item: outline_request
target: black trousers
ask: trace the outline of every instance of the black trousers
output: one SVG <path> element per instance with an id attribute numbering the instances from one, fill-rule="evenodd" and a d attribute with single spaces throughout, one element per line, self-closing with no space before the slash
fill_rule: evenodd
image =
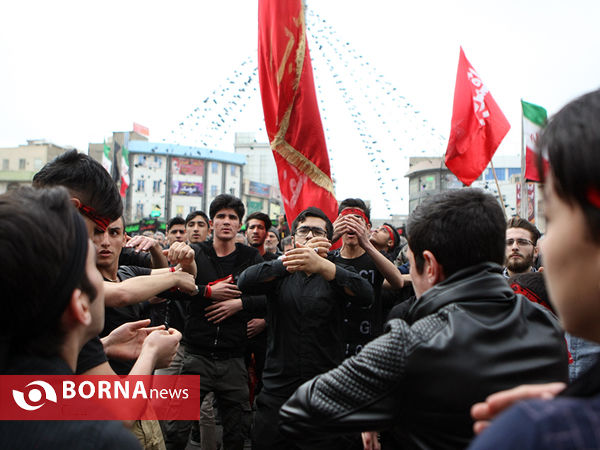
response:
<path id="1" fill-rule="evenodd" d="M 244 408 L 248 403 L 248 379 L 243 357 L 224 359 L 214 359 L 201 355 L 197 355 L 185 352 L 183 366 L 181 374 L 200 374 L 200 380 L 201 402 L 207 393 L 213 392 L 219 409 L 223 427 L 223 442 L 224 450 L 242 450 L 244 442 L 243 423 L 243 414 Z M 185 425 L 188 431 L 191 427 L 191 420 Z"/>

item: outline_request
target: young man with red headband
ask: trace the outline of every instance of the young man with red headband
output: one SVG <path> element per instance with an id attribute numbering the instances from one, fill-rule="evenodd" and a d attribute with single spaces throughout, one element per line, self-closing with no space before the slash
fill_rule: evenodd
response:
<path id="1" fill-rule="evenodd" d="M 116 185 L 106 170 L 96 161 L 87 155 L 72 150 L 62 154 L 45 165 L 33 178 L 33 186 L 37 188 L 56 186 L 64 186 L 69 192 L 71 202 L 83 216 L 89 238 L 93 238 L 95 229 L 106 230 L 109 224 L 121 217 L 123 210 L 122 200 Z M 165 359 L 167 355 L 174 355 L 181 337 L 180 333 L 155 334 L 154 338 L 142 345 L 141 353 L 138 345 L 136 352 L 131 352 L 132 348 L 128 343 L 133 342 L 140 336 L 144 336 L 146 332 L 138 321 L 119 328 L 120 333 L 110 335 L 101 342 L 97 337 L 85 344 L 79 355 L 76 372 L 91 375 L 115 375 L 108 363 L 106 353 L 121 354 L 125 353 L 135 358 L 139 356 L 133 372 L 138 375 L 152 374 L 157 362 Z M 105 304 L 116 306 L 131 303 L 134 297 L 139 294 L 137 288 L 126 282 L 117 284 L 104 282 Z"/>
<path id="2" fill-rule="evenodd" d="M 385 223 L 377 229 L 372 230 L 370 240 L 376 249 L 386 253 L 389 259 L 395 259 L 396 255 L 396 250 L 400 243 L 400 236 L 396 229 L 390 224 Z"/>
<path id="3" fill-rule="evenodd" d="M 334 262 L 352 267 L 373 286 L 374 294 L 374 304 L 368 309 L 348 305 L 344 311 L 345 318 L 344 327 L 345 353 L 347 357 L 357 354 L 365 344 L 381 334 L 384 320 L 381 299 L 381 290 L 385 280 L 388 288 L 399 289 L 404 286 L 402 275 L 392 262 L 373 244 L 370 238 L 371 234 L 370 211 L 362 199 L 355 198 L 348 198 L 341 202 L 338 210 L 339 215 L 334 224 L 334 236 L 341 236 L 343 243 L 341 249 L 333 251 Z"/>

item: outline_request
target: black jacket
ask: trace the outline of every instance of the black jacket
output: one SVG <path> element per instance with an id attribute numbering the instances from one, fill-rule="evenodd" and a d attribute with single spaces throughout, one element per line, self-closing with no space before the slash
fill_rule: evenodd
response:
<path id="1" fill-rule="evenodd" d="M 363 348 L 360 354 L 347 360 L 337 368 L 302 385 L 283 407 L 280 414 L 282 432 L 299 440 L 324 434 L 372 430 L 391 430 L 384 437 L 384 448 L 428 449 L 465 448 L 473 436 L 470 407 L 492 393 L 526 383 L 538 383 L 567 380 L 567 353 L 565 339 L 556 319 L 550 312 L 519 295 L 515 295 L 501 274 L 502 267 L 488 262 L 462 270 L 430 289 L 415 302 L 408 312 L 407 320 L 395 319 L 388 322 L 386 333 Z"/>
<path id="2" fill-rule="evenodd" d="M 183 337 L 186 351 L 196 354 L 227 354 L 231 357 L 242 357 L 247 341 L 247 329 L 248 313 L 266 310 L 266 298 L 262 296 L 252 296 L 242 295 L 243 310 L 218 324 L 210 323 L 205 316 L 205 308 L 212 304 L 212 299 L 204 297 L 205 286 L 211 282 L 228 276 L 220 266 L 212 242 L 191 245 L 196 255 L 197 273 L 196 282 L 199 288 L 199 294 L 193 298 L 188 297 L 186 322 Z M 240 244 L 236 244 L 237 255 L 232 275 L 236 282 L 239 274 L 249 266 L 262 262 L 262 258 L 256 249 Z"/>
<path id="3" fill-rule="evenodd" d="M 342 333 L 343 310 L 348 302 L 367 307 L 373 302 L 373 291 L 369 283 L 352 269 L 337 264 L 335 278 L 329 282 L 317 273 L 309 276 L 302 272 L 289 273 L 280 260 L 266 262 L 252 267 L 240 275 L 239 286 L 244 292 L 267 294 L 268 300 L 267 330 L 268 334 L 267 354 L 263 375 L 264 392 L 287 397 L 303 382 L 338 365 L 343 359 L 344 355 Z M 355 295 L 347 295 L 346 288 Z"/>

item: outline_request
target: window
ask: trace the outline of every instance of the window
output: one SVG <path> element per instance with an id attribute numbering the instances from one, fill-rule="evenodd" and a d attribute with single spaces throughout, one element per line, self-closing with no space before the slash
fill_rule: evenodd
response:
<path id="1" fill-rule="evenodd" d="M 145 189 L 145 180 L 139 179 L 137 181 L 137 192 L 143 192 Z"/>
<path id="2" fill-rule="evenodd" d="M 211 171 L 213 174 L 217 174 L 218 172 L 218 163 L 216 162 L 212 162 L 211 165 Z"/>
<path id="3" fill-rule="evenodd" d="M 26 166 L 26 160 L 24 158 L 20 158 L 22 159 L 19 159 L 19 170 L 24 170 Z"/>
<path id="4" fill-rule="evenodd" d="M 9 170 L 9 160 L 7 159 L 3 159 L 2 164 L 2 170 Z"/>
<path id="5" fill-rule="evenodd" d="M 138 218 L 142 218 L 143 216 L 144 206 L 142 202 L 138 202 L 136 205 L 136 217 Z"/>
<path id="6" fill-rule="evenodd" d="M 231 176 L 237 176 L 237 167 L 232 165 L 230 167 L 230 172 Z"/>
<path id="7" fill-rule="evenodd" d="M 216 185 L 212 185 L 211 188 L 211 197 L 216 197 L 217 195 L 217 187 Z"/>
<path id="8" fill-rule="evenodd" d="M 156 193 L 160 192 L 161 188 L 161 184 L 162 180 L 157 180 L 153 181 L 153 192 Z"/>

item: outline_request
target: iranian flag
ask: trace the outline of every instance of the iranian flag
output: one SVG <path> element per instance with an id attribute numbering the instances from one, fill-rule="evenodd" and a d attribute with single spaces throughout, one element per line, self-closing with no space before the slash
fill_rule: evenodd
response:
<path id="1" fill-rule="evenodd" d="M 537 105 L 526 102 L 521 100 L 522 105 L 523 117 L 522 125 L 523 129 L 524 143 L 526 155 L 525 178 L 528 181 L 541 181 L 541 177 L 538 171 L 538 166 L 537 161 L 539 153 L 536 144 L 537 139 L 541 130 L 545 124 L 547 119 L 547 113 L 545 109 Z M 543 158 L 543 164 L 546 168 L 548 164 L 547 159 Z"/>
<path id="2" fill-rule="evenodd" d="M 126 194 L 127 189 L 130 184 L 129 168 L 129 164 L 128 151 L 126 147 L 123 147 L 121 154 L 121 179 L 120 194 L 123 198 Z"/>
<path id="3" fill-rule="evenodd" d="M 103 147 L 102 166 L 106 169 L 109 174 L 111 173 L 112 165 L 112 163 L 110 157 L 110 148 L 104 141 Z"/>

